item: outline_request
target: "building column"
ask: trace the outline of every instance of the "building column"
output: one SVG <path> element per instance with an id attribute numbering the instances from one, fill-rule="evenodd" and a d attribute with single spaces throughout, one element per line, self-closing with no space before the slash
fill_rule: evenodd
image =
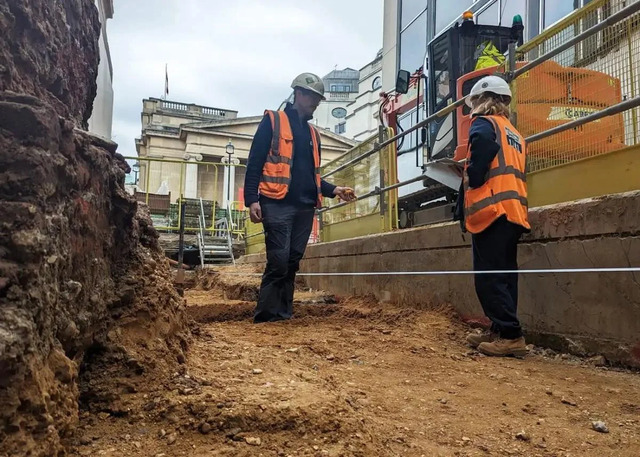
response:
<path id="1" fill-rule="evenodd" d="M 198 180 L 198 168 L 197 161 L 202 160 L 202 156 L 198 155 L 190 154 L 185 154 L 184 158 L 186 159 L 188 163 L 185 167 L 184 193 L 184 197 L 193 199 L 197 198 Z"/>
<path id="2" fill-rule="evenodd" d="M 221 162 L 224 166 L 223 198 L 222 207 L 225 208 L 229 208 L 231 203 L 235 200 L 235 171 L 236 167 L 234 166 L 228 167 L 229 161 L 228 157 L 221 158 Z M 237 165 L 241 162 L 236 158 L 231 158 L 231 165 Z M 229 172 L 231 168 L 231 174 Z"/>

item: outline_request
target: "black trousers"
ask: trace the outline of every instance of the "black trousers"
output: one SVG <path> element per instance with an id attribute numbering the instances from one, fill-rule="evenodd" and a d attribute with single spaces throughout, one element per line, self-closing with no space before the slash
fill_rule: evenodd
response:
<path id="1" fill-rule="evenodd" d="M 497 273 L 495 274 L 478 274 L 474 275 L 476 292 L 485 314 L 492 322 L 492 331 L 499 333 L 502 338 L 513 339 L 523 336 L 517 314 L 518 292 L 518 273 Z M 487 270 L 517 270 L 517 244 L 523 232 L 523 228 L 508 221 L 505 217 L 501 217 L 481 233 L 472 235 L 473 262 L 474 270 L 478 271 Z"/>
<path id="2" fill-rule="evenodd" d="M 293 301 L 295 277 L 306 248 L 312 228 L 315 211 L 314 207 L 306 206 L 301 207 L 289 203 L 270 200 L 262 200 L 261 205 L 265 238 L 267 262 L 265 271 L 263 275 L 257 304 L 254 315 L 254 323 L 277 321 L 291 318 L 293 313 Z"/>

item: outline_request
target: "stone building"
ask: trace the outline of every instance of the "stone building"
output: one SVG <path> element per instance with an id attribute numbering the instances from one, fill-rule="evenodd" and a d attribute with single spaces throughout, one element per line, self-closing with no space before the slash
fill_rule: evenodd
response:
<path id="1" fill-rule="evenodd" d="M 187 198 L 201 198 L 214 201 L 226 207 L 227 193 L 231 195 L 230 201 L 242 201 L 245 170 L 252 139 L 263 116 L 237 117 L 237 111 L 150 98 L 143 101 L 141 138 L 136 139 L 136 150 L 140 158 L 161 159 L 166 161 L 139 161 L 140 169 L 137 178 L 137 189 L 157 193 L 171 193 L 171 201 L 175 202 L 181 193 Z M 320 128 L 323 164 L 331 161 L 355 145 L 353 141 Z M 229 178 L 228 169 L 229 156 L 234 169 Z M 233 147 L 233 154 L 228 156 L 229 144 Z M 185 161 L 189 163 L 185 165 L 169 161 Z"/>

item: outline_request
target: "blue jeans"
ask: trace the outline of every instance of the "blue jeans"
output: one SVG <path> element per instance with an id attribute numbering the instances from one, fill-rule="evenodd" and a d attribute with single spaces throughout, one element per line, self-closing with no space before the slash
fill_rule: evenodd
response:
<path id="1" fill-rule="evenodd" d="M 315 209 L 309 206 L 299 206 L 284 202 L 262 199 L 261 205 L 265 235 L 267 262 L 265 271 L 263 275 L 257 304 L 254 315 L 254 323 L 269 322 L 288 319 L 292 317 L 295 276 L 307 245 L 313 224 Z"/>

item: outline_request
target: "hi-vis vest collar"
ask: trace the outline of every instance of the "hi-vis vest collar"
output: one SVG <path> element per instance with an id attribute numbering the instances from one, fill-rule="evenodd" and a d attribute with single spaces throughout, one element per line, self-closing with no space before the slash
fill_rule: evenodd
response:
<path id="1" fill-rule="evenodd" d="M 526 178 L 526 146 L 523 138 L 506 118 L 501 116 L 481 116 L 491 122 L 496 133 L 496 140 L 500 148 L 489 169 L 485 183 L 480 188 L 470 188 L 465 183 L 465 226 L 470 233 L 480 233 L 492 224 L 498 218 L 506 214 L 508 220 L 525 228 L 530 229 L 527 212 L 528 208 Z M 471 158 L 470 142 L 465 172 Z"/>
<path id="2" fill-rule="evenodd" d="M 291 170 L 294 159 L 294 141 L 293 134 L 288 117 L 284 111 L 276 111 L 266 110 L 265 114 L 269 116 L 273 132 L 270 150 L 263 168 L 259 190 L 260 194 L 273 199 L 284 199 L 288 192 L 291 179 Z M 321 206 L 320 150 L 320 134 L 313 125 L 307 124 L 310 130 L 315 171 L 315 178 L 318 196 L 317 207 Z"/>

